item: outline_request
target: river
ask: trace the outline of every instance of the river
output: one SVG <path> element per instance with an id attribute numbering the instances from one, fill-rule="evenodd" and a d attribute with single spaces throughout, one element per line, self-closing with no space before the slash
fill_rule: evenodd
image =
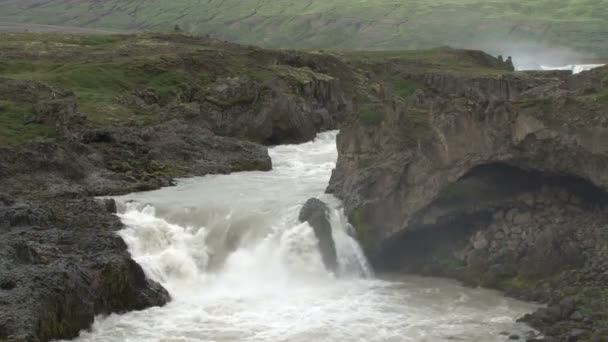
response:
<path id="1" fill-rule="evenodd" d="M 312 143 L 272 147 L 269 152 L 273 161 L 273 171 L 236 173 L 231 175 L 215 175 L 179 180 L 177 186 L 119 197 L 120 216 L 127 228 L 120 232 L 136 261 L 140 263 L 148 275 L 165 286 L 173 299 L 166 307 L 98 318 L 90 331 L 83 332 L 78 341 L 112 342 L 237 341 L 414 341 L 418 342 L 453 341 L 490 342 L 508 340 L 501 332 L 524 334 L 531 329 L 514 320 L 535 309 L 535 305 L 506 298 L 495 291 L 466 288 L 448 280 L 413 277 L 377 277 L 370 268 L 342 212 L 340 201 L 324 193 L 337 157 L 335 142 L 337 132 L 320 133 Z M 323 266 L 313 231 L 309 225 L 298 222 L 298 213 L 305 201 L 316 196 L 331 205 L 331 222 L 339 260 L 339 269 L 336 275 L 328 273 Z"/>

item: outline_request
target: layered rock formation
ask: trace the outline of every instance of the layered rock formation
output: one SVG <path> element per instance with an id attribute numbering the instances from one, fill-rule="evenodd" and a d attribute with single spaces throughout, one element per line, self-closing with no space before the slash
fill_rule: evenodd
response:
<path id="1" fill-rule="evenodd" d="M 374 108 L 376 120 L 360 115 L 343 128 L 338 137 L 339 160 L 328 190 L 344 200 L 347 212 L 375 265 L 393 270 L 398 269 L 426 274 L 456 277 L 468 283 L 498 287 L 525 298 L 558 303 L 569 295 L 580 310 L 576 320 L 563 316 L 529 320 L 552 336 L 566 336 L 573 330 L 579 330 L 578 338 L 601 336 L 606 314 L 594 301 L 608 298 L 601 286 L 608 271 L 608 240 L 605 235 L 608 152 L 608 130 L 606 92 L 608 88 L 607 68 L 574 76 L 558 73 L 519 73 L 488 75 L 461 74 L 456 72 L 420 74 L 398 65 L 399 77 L 417 82 L 419 88 L 411 96 L 394 96 L 389 93 Z"/>
<path id="2" fill-rule="evenodd" d="M 334 56 L 315 57 L 305 53 L 268 51 L 225 43 L 205 38 L 165 35 L 111 37 L 107 40 L 125 42 L 118 50 L 102 46 L 93 52 L 88 44 L 48 45 L 44 51 L 37 51 L 26 34 L 23 47 L 9 49 L 0 56 L 0 74 L 22 72 L 21 66 L 10 64 L 16 59 L 37 65 L 42 71 L 36 78 L 51 79 L 52 86 L 44 82 L 0 77 L 0 134 L 0 157 L 0 287 L 0 341 L 47 341 L 59 338 L 72 338 L 91 325 L 96 315 L 138 310 L 167 303 L 169 295 L 160 285 L 147 279 L 141 267 L 132 260 L 122 239 L 115 233 L 124 227 L 114 215 L 116 208 L 112 201 L 98 201 L 89 197 L 155 189 L 173 184 L 173 178 L 250 170 L 270 170 L 272 166 L 265 144 L 300 142 L 310 139 L 321 130 L 336 128 L 351 111 L 355 88 L 341 84 L 351 79 L 353 71 Z M 65 63 L 78 67 L 99 63 L 97 67 L 73 73 L 68 69 L 57 77 L 53 72 Z M 138 83 L 156 85 L 128 88 L 138 76 Z M 104 88 L 105 77 L 110 77 L 111 87 Z M 113 87 L 128 87 L 118 94 Z M 49 39 L 75 39 L 58 36 Z"/>

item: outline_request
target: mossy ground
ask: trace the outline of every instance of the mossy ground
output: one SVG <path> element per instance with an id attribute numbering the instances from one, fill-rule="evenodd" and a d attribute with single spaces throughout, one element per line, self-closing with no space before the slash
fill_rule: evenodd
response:
<path id="1" fill-rule="evenodd" d="M 403 98 L 411 96 L 421 85 L 413 80 L 400 77 L 398 71 L 403 70 L 493 74 L 507 72 L 488 55 L 475 52 L 444 48 L 418 51 L 356 51 L 307 52 L 312 55 L 321 55 L 318 61 L 341 59 L 345 63 L 338 67 L 330 62 L 319 69 L 277 63 L 277 57 L 284 53 L 295 53 L 236 45 L 208 38 L 174 33 L 126 35 L 88 35 L 22 33 L 18 34 L 0 34 L 0 46 L 4 52 L 0 59 L 0 76 L 17 79 L 38 81 L 73 91 L 78 100 L 80 109 L 94 125 L 150 124 L 159 119 L 158 111 L 135 108 L 125 98 L 137 91 L 149 89 L 158 94 L 160 105 L 166 104 L 183 89 L 203 89 L 218 79 L 228 77 L 247 77 L 260 83 L 278 79 L 305 84 L 316 80 L 328 81 L 340 78 L 342 90 L 370 91 L 364 87 L 366 80 L 361 77 L 368 70 L 372 70 L 380 81 L 392 84 L 396 95 Z M 414 110 L 406 114 L 411 117 L 405 121 L 404 133 L 416 142 L 428 132 L 427 114 Z M 364 104 L 358 114 L 366 125 L 377 125 L 384 121 L 384 109 Z M 11 130 L 10 136 L 51 135 L 40 127 L 30 126 L 25 135 L 14 124 L 5 126 L 4 130 Z M 249 103 L 251 99 L 235 99 L 229 106 Z M 21 109 L 11 114 L 14 122 L 15 113 L 23 114 Z"/>
<path id="2" fill-rule="evenodd" d="M 357 116 L 360 122 L 368 126 L 375 126 L 381 124 L 384 120 L 385 115 L 381 108 L 379 108 L 372 106 L 365 106 L 357 112 Z"/>
<path id="3" fill-rule="evenodd" d="M 20 103 L 7 100 L 0 100 L 0 145 L 17 145 L 37 137 L 56 137 L 55 128 L 40 124 L 26 124 L 26 119 L 32 112 L 32 106 L 29 104 Z"/>
<path id="4" fill-rule="evenodd" d="M 0 58 L 0 76 L 14 79 L 38 81 L 74 92 L 79 102 L 79 108 L 94 125 L 121 125 L 127 123 L 149 124 L 158 119 L 158 112 L 143 110 L 132 106 L 124 99 L 137 91 L 152 89 L 157 94 L 161 105 L 166 103 L 182 89 L 201 89 L 221 77 L 249 77 L 254 80 L 264 82 L 280 77 L 289 78 L 297 82 L 309 82 L 313 79 L 327 79 L 332 77 L 307 69 L 273 64 L 271 56 L 276 52 L 245 47 L 192 36 L 177 34 L 109 35 L 78 35 L 26 33 L 22 34 L 1 34 L 0 47 L 6 54 Z M 18 143 L 27 141 L 36 135 L 52 136 L 51 132 L 44 127 L 33 125 L 24 126 L 22 122 L 29 109 L 6 100 L 1 109 L 2 131 L 1 144 L 12 142 Z M 252 99 L 237 99 L 229 105 L 248 103 Z"/>

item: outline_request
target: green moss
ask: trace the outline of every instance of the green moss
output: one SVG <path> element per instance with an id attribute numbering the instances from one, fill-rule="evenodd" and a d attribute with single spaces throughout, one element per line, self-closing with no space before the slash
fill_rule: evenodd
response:
<path id="1" fill-rule="evenodd" d="M 405 140 L 410 144 L 416 144 L 422 140 L 426 139 L 431 134 L 431 130 L 429 122 L 429 113 L 425 110 L 413 108 L 408 108 L 400 121 L 401 129 Z"/>
<path id="2" fill-rule="evenodd" d="M 31 105 L 4 100 L 0 100 L 0 145 L 18 145 L 29 141 L 37 137 L 56 137 L 56 133 L 55 129 L 46 125 L 38 124 L 25 124 L 26 117 L 32 113 L 32 109 Z"/>
<path id="3" fill-rule="evenodd" d="M 136 119 L 139 114 L 120 102 L 120 98 L 136 89 L 149 88 L 156 90 L 161 96 L 167 96 L 169 92 L 175 89 L 188 78 L 181 70 L 173 70 L 166 68 L 160 59 L 143 59 L 124 63 L 72 63 L 66 64 L 54 62 L 6 62 L 0 64 L 0 75 L 18 79 L 36 80 L 72 90 L 77 96 L 82 109 L 93 121 L 103 123 Z"/>
<path id="4" fill-rule="evenodd" d="M 357 116 L 359 121 L 365 125 L 378 125 L 384 121 L 384 117 L 385 115 L 383 111 L 379 108 L 375 106 L 364 106 L 358 111 Z"/>
<path id="5" fill-rule="evenodd" d="M 395 90 L 395 94 L 401 97 L 405 98 L 410 96 L 414 94 L 416 90 L 420 88 L 421 87 L 419 83 L 413 80 L 407 79 L 399 79 L 401 80 L 394 81 L 393 84 Z"/>
<path id="6" fill-rule="evenodd" d="M 602 287 L 584 287 L 577 290 L 575 297 L 579 304 L 577 308 L 580 312 L 586 315 L 600 317 L 605 321 L 608 321 L 608 312 L 606 312 L 606 308 L 608 308 L 608 288 Z"/>
<path id="7" fill-rule="evenodd" d="M 273 79 L 277 76 L 273 71 L 266 69 L 246 69 L 245 74 L 249 76 L 251 79 L 256 80 L 261 82 L 265 82 L 269 81 Z"/>

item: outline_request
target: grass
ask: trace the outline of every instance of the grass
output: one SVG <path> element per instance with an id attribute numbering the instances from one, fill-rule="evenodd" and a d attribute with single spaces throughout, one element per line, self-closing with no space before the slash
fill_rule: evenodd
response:
<path id="1" fill-rule="evenodd" d="M 409 73 L 423 72 L 430 70 L 439 70 L 456 74 L 477 75 L 501 75 L 508 71 L 505 66 L 500 64 L 490 55 L 477 51 L 453 49 L 453 48 L 442 47 L 430 49 L 409 50 L 375 51 L 332 50 L 333 53 L 350 62 L 364 65 L 383 79 L 391 80 L 396 90 L 407 93 L 421 86 L 413 80 L 401 78 L 400 73 L 405 70 Z"/>
<path id="2" fill-rule="evenodd" d="M 161 96 L 165 96 L 180 84 L 186 80 L 186 75 L 178 71 L 159 68 L 154 69 L 161 61 L 150 61 L 145 59 L 123 63 L 106 62 L 82 63 L 65 63 L 44 61 L 10 62 L 0 63 L 0 75 L 12 78 L 41 81 L 53 85 L 72 90 L 77 96 L 83 112 L 87 113 L 92 120 L 101 123 L 119 120 L 136 113 L 120 103 L 119 98 L 131 92 L 135 89 L 148 88 L 156 90 Z"/>
<path id="3" fill-rule="evenodd" d="M 384 120 L 384 113 L 381 108 L 378 108 L 374 106 L 363 106 L 357 113 L 359 121 L 365 125 L 372 126 L 381 124 Z"/>
<path id="4" fill-rule="evenodd" d="M 171 31 L 177 23 L 185 31 L 209 34 L 242 43 L 274 47 L 365 49 L 377 50 L 416 49 L 447 45 L 459 47 L 491 48 L 508 43 L 532 43 L 543 46 L 562 46 L 578 51 L 608 57 L 608 36 L 604 28 L 608 26 L 608 0 L 539 0 L 533 1 L 517 0 L 493 1 L 475 0 L 375 0 L 359 1 L 343 0 L 275 1 L 253 0 L 213 0 L 209 1 L 189 0 L 162 1 L 120 0 L 68 2 L 61 0 L 32 0 L 10 1 L 0 1 L 0 17 L 19 22 L 111 29 L 130 29 Z"/>
<path id="5" fill-rule="evenodd" d="M 25 124 L 27 116 L 32 113 L 32 109 L 31 105 L 4 100 L 0 100 L 0 145 L 17 145 L 31 140 L 36 137 L 55 137 L 56 135 L 54 128 L 39 124 Z"/>
<path id="6" fill-rule="evenodd" d="M 407 79 L 401 79 L 393 82 L 395 94 L 398 96 L 403 97 L 403 98 L 408 97 L 414 94 L 416 90 L 420 88 L 421 87 L 419 83 L 415 81 Z"/>

